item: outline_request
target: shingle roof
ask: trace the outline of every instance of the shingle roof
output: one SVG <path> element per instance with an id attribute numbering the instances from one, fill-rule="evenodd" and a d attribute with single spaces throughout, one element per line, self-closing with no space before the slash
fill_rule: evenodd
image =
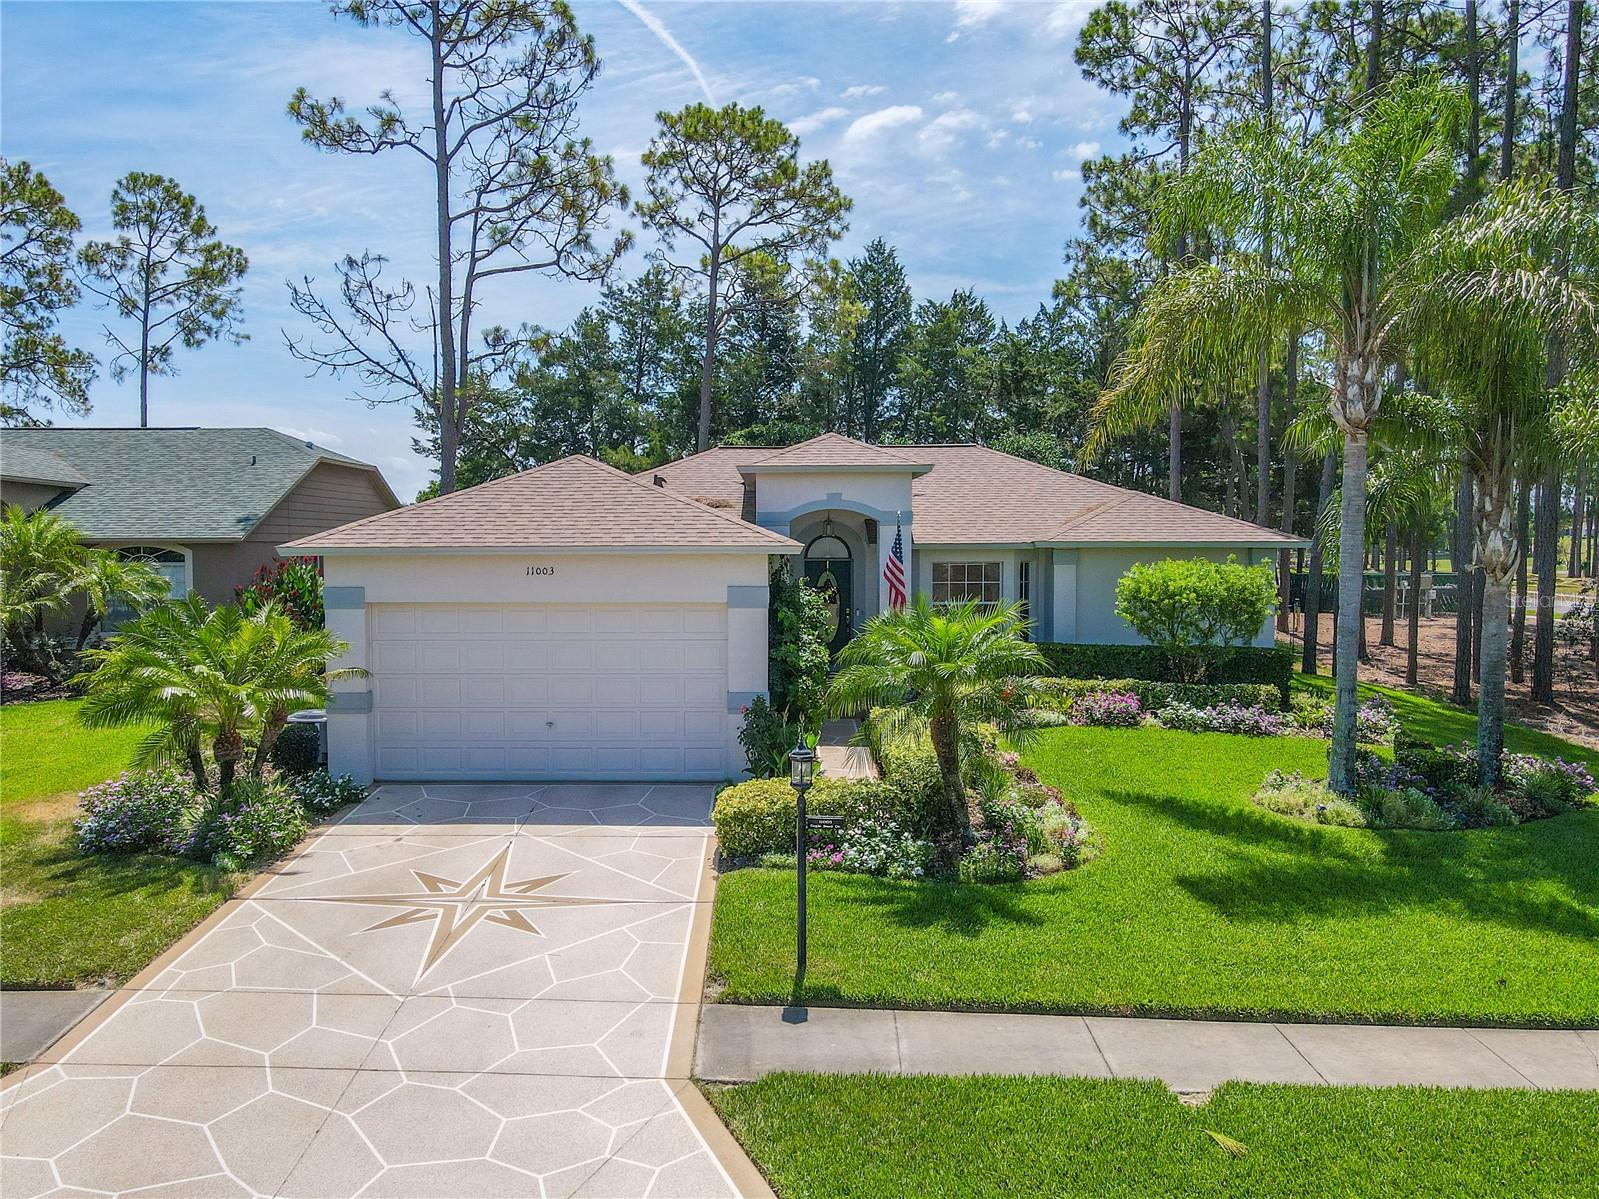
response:
<path id="1" fill-rule="evenodd" d="M 374 466 L 268 428 L 112 428 L 56 427 L 6 430 L 0 433 L 0 471 L 9 477 L 12 456 L 41 450 L 61 459 L 88 482 L 52 508 L 93 540 L 239 541 L 318 464 L 331 462 L 373 472 L 385 496 L 393 495 Z"/>
<path id="2" fill-rule="evenodd" d="M 21 482 L 58 485 L 70 488 L 80 487 L 88 482 L 87 478 L 73 468 L 60 456 L 41 446 L 32 446 L 13 443 L 8 435 L 0 439 L 0 478 Z"/>
<path id="3" fill-rule="evenodd" d="M 1115 544 L 1288 546 L 1302 544 L 1299 539 L 1202 509 L 1057 470 L 978 445 L 887 446 L 887 451 L 911 461 L 931 463 L 932 470 L 913 479 L 914 538 L 926 544 L 1107 545 Z M 697 498 L 737 504 L 743 494 L 739 467 L 750 460 L 749 448 L 721 446 L 655 469 L 669 488 Z"/>
<path id="4" fill-rule="evenodd" d="M 313 553 L 342 549 L 506 549 L 510 548 L 677 549 L 751 549 L 777 554 L 799 548 L 789 539 L 587 457 L 576 454 L 514 475 L 356 522 L 294 542 L 283 548 Z"/>
<path id="5" fill-rule="evenodd" d="M 747 449 L 746 458 L 738 465 L 741 472 L 823 468 L 866 469 L 923 472 L 930 468 L 925 461 L 901 451 L 865 443 L 833 433 L 827 433 L 784 449 L 775 451 Z"/>

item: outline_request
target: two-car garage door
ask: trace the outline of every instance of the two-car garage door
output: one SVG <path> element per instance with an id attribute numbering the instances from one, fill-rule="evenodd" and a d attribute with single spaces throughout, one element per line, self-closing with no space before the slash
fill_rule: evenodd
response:
<path id="1" fill-rule="evenodd" d="M 372 675 L 376 776 L 380 779 L 719 779 L 728 775 L 727 652 L 726 607 L 719 605 L 667 604 L 564 605 L 374 604 L 367 611 Z"/>

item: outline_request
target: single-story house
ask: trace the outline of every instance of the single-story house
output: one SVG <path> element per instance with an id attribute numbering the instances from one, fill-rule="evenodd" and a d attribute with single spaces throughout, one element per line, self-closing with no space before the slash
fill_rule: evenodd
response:
<path id="1" fill-rule="evenodd" d="M 897 540 L 909 590 L 940 600 L 1023 601 L 1039 640 L 1127 643 L 1138 639 L 1114 614 L 1115 582 L 1133 562 L 1188 555 L 1259 561 L 1301 541 L 1251 524 L 1055 470 L 977 445 L 877 446 L 826 435 L 785 449 L 722 446 L 633 477 L 581 455 L 285 544 L 282 552 L 323 557 L 329 627 L 352 646 L 342 665 L 365 667 L 371 676 L 338 687 L 329 718 L 331 766 L 366 779 L 721 779 L 741 773 L 740 709 L 767 687 L 769 558 L 789 554 L 833 598 L 837 645 L 890 603 L 891 552 Z"/>
<path id="2" fill-rule="evenodd" d="M 275 561 L 279 544 L 401 506 L 376 467 L 269 428 L 119 428 L 51 427 L 0 430 L 0 503 L 30 511 L 45 507 L 72 523 L 89 543 L 150 562 L 170 582 L 174 596 L 198 593 L 213 604 L 233 601 L 236 586 L 248 584 L 262 565 Z"/>

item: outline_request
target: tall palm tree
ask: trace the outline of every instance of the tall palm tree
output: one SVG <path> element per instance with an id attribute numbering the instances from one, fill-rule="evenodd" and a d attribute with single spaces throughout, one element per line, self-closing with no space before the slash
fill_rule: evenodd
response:
<path id="1" fill-rule="evenodd" d="M 137 766 L 177 760 L 187 764 L 199 790 L 209 789 L 203 749 L 208 745 L 217 769 L 219 792 L 228 793 L 251 740 L 277 736 L 289 712 L 325 700 L 329 680 L 363 671 L 322 672 L 319 664 L 346 651 L 345 644 L 324 631 L 302 633 L 270 603 L 247 618 L 232 604 L 209 611 L 198 595 L 181 601 L 162 605 L 124 626 L 108 648 L 85 651 L 91 667 L 76 679 L 88 689 L 80 717 L 89 728 L 152 722 L 157 727 L 139 743 L 134 757 Z"/>
<path id="2" fill-rule="evenodd" d="M 1330 352 L 1327 412 L 1342 435 L 1343 482 L 1340 511 L 1335 724 L 1329 767 L 1329 785 L 1347 795 L 1355 789 L 1357 652 L 1366 522 L 1366 474 L 1372 426 L 1382 407 L 1387 368 L 1403 354 L 1405 305 L 1414 301 L 1416 279 L 1432 274 L 1435 239 L 1455 182 L 1454 136 L 1465 111 L 1461 95 L 1432 79 L 1404 80 L 1370 98 L 1348 126 L 1325 129 L 1303 144 L 1270 127 L 1246 121 L 1222 133 L 1197 155 L 1189 173 L 1168 186 L 1161 213 L 1163 226 L 1210 227 L 1242 252 L 1232 257 L 1169 275 L 1151 286 L 1140 314 L 1137 343 L 1121 363 L 1097 410 L 1102 421 L 1139 409 L 1188 380 L 1223 370 L 1235 375 L 1263 328 L 1302 328 L 1320 335 Z M 1269 275 L 1252 251 L 1263 196 L 1273 209 L 1276 255 Z"/>
<path id="3" fill-rule="evenodd" d="M 974 601 L 937 608 L 919 593 L 908 607 L 883 613 L 869 621 L 839 655 L 840 668 L 830 683 L 826 705 L 836 716 L 871 708 L 889 708 L 893 720 L 926 722 L 939 766 L 945 804 L 937 834 L 942 846 L 970 836 L 970 820 L 962 778 L 960 751 L 963 729 L 976 722 L 996 721 L 1010 728 L 1035 688 L 1031 679 L 1045 664 L 1040 650 L 1022 636 L 1027 624 L 1017 603 L 985 607 Z"/>
<path id="4" fill-rule="evenodd" d="M 1545 387 L 1548 347 L 1557 339 L 1583 345 L 1599 322 L 1599 216 L 1570 194 L 1527 183 L 1503 183 L 1423 246 L 1430 270 L 1406 282 L 1403 308 L 1406 333 L 1429 375 L 1440 382 L 1453 402 L 1459 447 L 1473 477 L 1475 564 L 1483 572 L 1482 645 L 1479 666 L 1478 753 L 1482 786 L 1498 784 L 1503 743 L 1504 695 L 1509 628 L 1509 587 L 1522 548 L 1515 521 L 1515 479 L 1536 476 L 1558 445 L 1554 422 L 1559 396 Z"/>

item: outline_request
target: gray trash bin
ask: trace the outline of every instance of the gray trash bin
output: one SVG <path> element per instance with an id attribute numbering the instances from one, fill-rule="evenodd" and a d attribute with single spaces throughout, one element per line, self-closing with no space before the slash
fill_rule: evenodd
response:
<path id="1" fill-rule="evenodd" d="M 328 760 L 327 725 L 327 714 L 325 709 L 305 709 L 290 714 L 287 719 L 288 724 L 310 724 L 316 727 L 319 739 L 318 764 L 326 769 Z"/>

